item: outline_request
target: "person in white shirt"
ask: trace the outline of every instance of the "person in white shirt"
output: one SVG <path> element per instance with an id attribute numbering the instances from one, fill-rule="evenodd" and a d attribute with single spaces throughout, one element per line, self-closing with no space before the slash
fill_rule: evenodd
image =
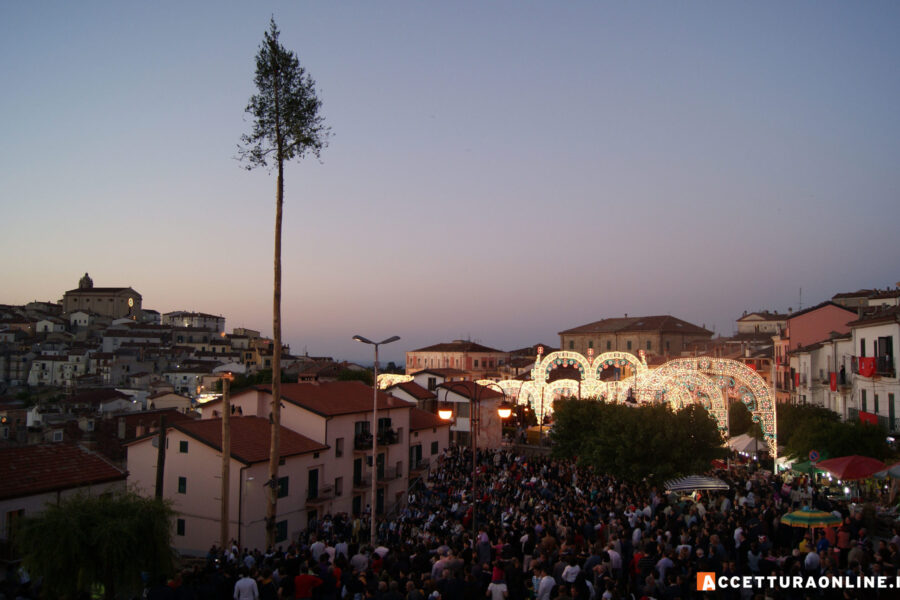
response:
<path id="1" fill-rule="evenodd" d="M 491 600 L 505 600 L 508 596 L 508 590 L 505 582 L 499 581 L 501 582 L 491 582 L 488 587 L 487 591 L 485 595 L 490 596 Z"/>
<path id="2" fill-rule="evenodd" d="M 241 568 L 241 578 L 235 583 L 233 599 L 236 600 L 259 600 L 259 593 L 256 580 L 249 576 L 249 571 L 245 568 Z"/>
<path id="3" fill-rule="evenodd" d="M 536 600 L 550 600 L 551 593 L 556 584 L 554 578 L 548 574 L 545 567 L 542 565 L 535 569 L 536 575 L 541 577 L 540 578 L 536 592 Z"/>

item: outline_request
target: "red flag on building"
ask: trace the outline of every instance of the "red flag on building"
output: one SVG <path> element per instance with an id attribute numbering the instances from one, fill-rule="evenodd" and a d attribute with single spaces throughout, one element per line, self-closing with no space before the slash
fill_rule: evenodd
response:
<path id="1" fill-rule="evenodd" d="M 830 383 L 830 388 L 832 392 L 837 391 L 837 373 L 835 372 L 831 372 L 829 373 Z"/>
<path id="2" fill-rule="evenodd" d="M 859 375 L 866 377 L 872 377 L 876 371 L 876 361 L 875 357 L 859 357 L 858 362 L 858 367 Z"/>
<path id="3" fill-rule="evenodd" d="M 794 385 L 795 387 L 799 387 L 800 383 L 800 376 L 799 372 L 795 372 L 794 375 Z"/>
<path id="4" fill-rule="evenodd" d="M 878 425 L 878 416 L 873 413 L 859 411 L 859 418 L 861 422 L 867 423 L 875 425 Z"/>

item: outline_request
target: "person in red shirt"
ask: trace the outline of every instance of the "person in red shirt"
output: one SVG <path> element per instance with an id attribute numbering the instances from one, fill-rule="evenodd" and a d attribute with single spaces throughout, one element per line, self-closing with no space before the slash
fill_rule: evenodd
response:
<path id="1" fill-rule="evenodd" d="M 312 600 L 313 589 L 323 583 L 322 579 L 312 574 L 312 572 L 298 574 L 294 579 L 295 593 L 295 600 Z"/>

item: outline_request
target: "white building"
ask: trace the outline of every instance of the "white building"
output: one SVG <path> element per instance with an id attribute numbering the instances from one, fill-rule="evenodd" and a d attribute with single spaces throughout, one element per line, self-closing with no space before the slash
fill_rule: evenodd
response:
<path id="1" fill-rule="evenodd" d="M 859 319 L 850 323 L 853 342 L 852 376 L 853 394 L 860 412 L 874 416 L 889 431 L 899 430 L 897 422 L 898 414 L 897 400 L 900 395 L 900 383 L 898 383 L 896 357 L 900 352 L 900 306 L 883 305 L 865 311 Z"/>
<path id="2" fill-rule="evenodd" d="M 189 327 L 207 329 L 220 333 L 224 332 L 225 328 L 225 317 L 198 312 L 180 311 L 173 311 L 162 315 L 161 321 L 163 325 L 169 325 L 175 327 Z"/>

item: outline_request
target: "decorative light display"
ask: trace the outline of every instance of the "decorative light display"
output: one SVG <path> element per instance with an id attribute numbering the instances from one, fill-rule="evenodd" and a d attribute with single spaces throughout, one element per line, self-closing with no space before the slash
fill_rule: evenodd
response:
<path id="1" fill-rule="evenodd" d="M 413 381 L 413 377 L 411 375 L 407 375 L 387 373 L 382 373 L 378 375 L 377 382 L 377 389 L 386 389 L 394 385 L 411 381 Z"/>
<path id="2" fill-rule="evenodd" d="M 538 348 L 538 355 L 531 373 L 532 381 L 505 380 L 492 383 L 500 387 L 508 397 L 521 404 L 533 406 L 546 403 L 548 413 L 553 400 L 567 396 L 623 402 L 631 395 L 641 402 L 668 402 L 677 407 L 699 402 L 714 416 L 721 430 L 727 430 L 727 400 L 730 395 L 739 398 L 751 412 L 753 421 L 760 424 L 770 451 L 775 454 L 775 407 L 768 386 L 755 370 L 736 360 L 708 357 L 679 358 L 668 362 L 655 369 L 648 368 L 644 353 L 640 351 L 640 358 L 625 352 L 608 352 L 588 357 L 572 351 L 559 351 L 542 356 L 543 348 Z M 560 379 L 549 383 L 549 374 L 558 367 L 573 367 L 578 369 L 582 380 Z M 606 368 L 626 369 L 618 381 L 602 380 L 602 374 Z"/>

